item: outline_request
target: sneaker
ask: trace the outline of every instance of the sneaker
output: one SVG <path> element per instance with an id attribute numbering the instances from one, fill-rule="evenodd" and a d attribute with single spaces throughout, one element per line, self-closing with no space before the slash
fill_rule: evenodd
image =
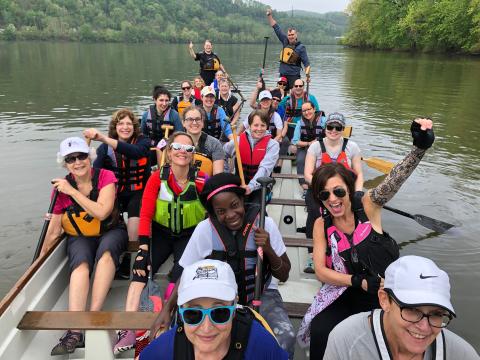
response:
<path id="1" fill-rule="evenodd" d="M 120 353 L 131 349 L 134 348 L 136 340 L 136 336 L 134 331 L 130 330 L 120 330 L 118 336 L 118 340 L 116 344 L 114 345 L 113 349 L 114 355 L 116 355 L 120 354 Z"/>
<path id="2" fill-rule="evenodd" d="M 314 274 L 315 273 L 314 268 L 313 260 L 310 254 L 309 256 L 306 265 L 303 271 L 304 271 L 304 273 Z"/>
<path id="3" fill-rule="evenodd" d="M 68 330 L 62 337 L 59 341 L 61 341 L 56 345 L 55 345 L 51 352 L 51 356 L 58 355 L 62 355 L 69 354 L 74 352 L 76 348 L 83 348 L 85 345 L 83 335 L 81 332 L 75 332 Z"/>
<path id="4" fill-rule="evenodd" d="M 119 266 L 115 274 L 115 279 L 118 280 L 129 280 L 130 278 L 130 274 L 131 254 L 129 253 L 125 253 L 123 257 L 123 259 Z"/>

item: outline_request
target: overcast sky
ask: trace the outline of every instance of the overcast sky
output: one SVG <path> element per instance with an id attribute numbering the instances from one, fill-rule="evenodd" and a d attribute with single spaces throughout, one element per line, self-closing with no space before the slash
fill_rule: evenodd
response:
<path id="1" fill-rule="evenodd" d="M 350 0 L 259 0 L 260 2 L 271 6 L 273 9 L 283 11 L 287 10 L 291 10 L 292 5 L 294 9 L 305 10 L 310 10 L 315 12 L 322 13 L 333 11 L 341 11 L 345 10 Z"/>

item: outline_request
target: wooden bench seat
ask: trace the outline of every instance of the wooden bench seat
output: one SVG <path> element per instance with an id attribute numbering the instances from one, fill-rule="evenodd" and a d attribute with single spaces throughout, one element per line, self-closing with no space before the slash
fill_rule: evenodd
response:
<path id="1" fill-rule="evenodd" d="M 272 175 L 273 178 L 286 179 L 303 179 L 304 177 L 304 175 L 292 174 L 274 173 Z"/>
<path id="2" fill-rule="evenodd" d="M 272 198 L 270 202 L 269 201 L 269 205 L 280 205 L 299 206 L 306 206 L 305 201 L 306 200 L 287 199 L 276 198 Z"/>
<path id="3" fill-rule="evenodd" d="M 157 317 L 159 313 L 145 312 L 108 311 L 84 312 L 54 311 L 27 311 L 17 326 L 18 330 L 61 330 L 72 329 L 95 330 L 107 330 L 128 329 L 135 330 L 148 329 Z M 302 318 L 310 304 L 290 302 L 285 302 L 284 306 L 291 318 Z"/>

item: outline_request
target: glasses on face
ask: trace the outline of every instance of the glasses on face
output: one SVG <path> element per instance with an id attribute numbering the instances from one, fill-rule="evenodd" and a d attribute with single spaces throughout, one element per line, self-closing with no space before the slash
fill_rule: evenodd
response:
<path id="1" fill-rule="evenodd" d="M 313 110 L 313 108 L 310 108 L 302 110 L 302 113 L 305 113 L 309 111 Z"/>
<path id="2" fill-rule="evenodd" d="M 88 154 L 86 153 L 80 153 L 76 155 L 66 155 L 64 159 L 65 163 L 69 164 L 73 164 L 77 159 L 81 161 L 86 160 L 88 156 Z"/>
<path id="3" fill-rule="evenodd" d="M 299 85 L 296 85 L 295 83 L 294 88 L 302 88 L 305 86 L 303 84 Z"/>
<path id="4" fill-rule="evenodd" d="M 326 129 L 330 131 L 336 130 L 338 132 L 343 131 L 344 127 L 341 125 L 326 125 Z"/>
<path id="5" fill-rule="evenodd" d="M 272 101 L 280 102 L 281 100 L 278 98 L 272 98 Z"/>
<path id="6" fill-rule="evenodd" d="M 430 326 L 438 328 L 445 328 L 449 324 L 452 319 L 452 315 L 448 313 L 441 312 L 426 314 L 418 309 L 413 307 L 407 307 L 400 305 L 391 295 L 390 297 L 397 305 L 400 309 L 400 314 L 402 319 L 408 322 L 415 323 L 419 322 L 425 317 L 426 317 Z"/>
<path id="7" fill-rule="evenodd" d="M 281 86 L 286 86 L 286 82 L 278 82 L 277 84 Z"/>
<path id="8" fill-rule="evenodd" d="M 347 192 L 346 191 L 345 189 L 341 187 L 336 187 L 338 188 L 334 188 L 332 192 L 336 197 L 341 198 L 345 197 Z M 319 199 L 323 201 L 327 201 L 329 199 L 330 195 L 330 191 L 326 190 L 322 190 L 319 194 Z"/>
<path id="9" fill-rule="evenodd" d="M 201 324 L 204 320 L 207 314 L 212 323 L 218 325 L 222 325 L 227 323 L 231 320 L 235 310 L 236 305 L 232 305 L 230 306 L 220 306 L 207 309 L 199 308 L 180 308 L 179 311 L 181 317 L 184 323 L 191 326 L 197 326 Z"/>
<path id="10" fill-rule="evenodd" d="M 192 118 L 193 117 L 188 117 L 184 119 L 185 122 L 192 123 L 200 123 L 204 120 L 200 117 Z"/>
<path id="11" fill-rule="evenodd" d="M 186 91 L 184 90 L 189 90 L 192 88 L 189 86 L 185 87 L 182 87 L 182 90 Z"/>
<path id="12" fill-rule="evenodd" d="M 172 149 L 176 151 L 184 150 L 185 151 L 188 153 L 193 153 L 195 149 L 196 148 L 192 145 L 176 143 L 172 143 L 170 146 L 170 149 Z"/>

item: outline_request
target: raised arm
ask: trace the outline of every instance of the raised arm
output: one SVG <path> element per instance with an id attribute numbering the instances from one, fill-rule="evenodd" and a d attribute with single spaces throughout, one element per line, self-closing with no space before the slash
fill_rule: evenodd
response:
<path id="1" fill-rule="evenodd" d="M 270 8 L 268 8 L 266 12 L 267 19 L 269 23 L 269 25 L 273 27 L 273 26 L 277 24 L 277 23 L 274 19 L 272 15 L 272 9 Z"/>
<path id="2" fill-rule="evenodd" d="M 192 58 L 196 60 L 196 55 L 193 49 L 193 45 L 192 41 L 190 41 L 189 46 L 189 53 Z"/>

